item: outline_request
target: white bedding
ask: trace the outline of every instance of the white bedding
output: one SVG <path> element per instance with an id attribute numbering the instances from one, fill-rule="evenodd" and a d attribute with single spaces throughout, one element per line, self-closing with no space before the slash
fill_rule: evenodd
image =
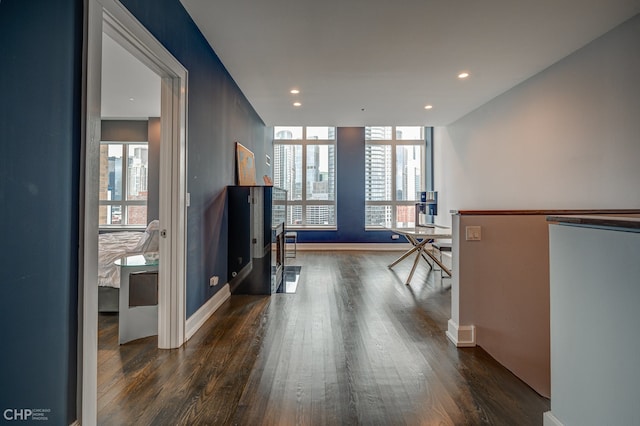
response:
<path id="1" fill-rule="evenodd" d="M 120 288 L 120 268 L 113 263 L 120 258 L 131 255 L 142 254 L 149 258 L 153 258 L 157 259 L 159 247 L 159 224 L 158 220 L 153 220 L 149 224 L 144 232 L 136 232 L 128 231 L 99 234 L 98 264 L 98 285 L 101 286 Z"/>
<path id="2" fill-rule="evenodd" d="M 98 267 L 98 285 L 103 286 L 120 288 L 120 268 L 113 263 L 118 259 L 128 255 L 137 254 L 142 253 L 134 251 L 145 232 L 115 232 L 111 233 L 99 234 Z"/>

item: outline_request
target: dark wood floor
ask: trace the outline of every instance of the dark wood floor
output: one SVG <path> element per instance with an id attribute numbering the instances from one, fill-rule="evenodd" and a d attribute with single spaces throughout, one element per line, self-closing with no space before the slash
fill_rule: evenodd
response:
<path id="1" fill-rule="evenodd" d="M 298 252 L 298 257 L 288 261 L 303 267 L 296 294 L 276 294 L 270 297 L 252 296 L 232 296 L 181 349 L 157 350 L 157 338 L 146 338 L 121 346 L 117 345 L 117 316 L 100 315 L 98 397 L 99 425 L 233 425 L 347 425 L 368 424 L 391 425 L 542 425 L 542 413 L 549 410 L 549 400 L 540 396 L 499 364 L 480 348 L 457 349 L 444 335 L 450 312 L 450 288 L 441 284 L 439 273 L 431 273 L 421 264 L 410 287 L 403 284 L 411 262 L 404 262 L 391 271 L 385 266 L 397 257 L 397 253 L 361 252 Z"/>

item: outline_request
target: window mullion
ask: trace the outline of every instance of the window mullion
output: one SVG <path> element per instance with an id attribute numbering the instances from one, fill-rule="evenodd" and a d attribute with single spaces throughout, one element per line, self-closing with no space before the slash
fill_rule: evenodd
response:
<path id="1" fill-rule="evenodd" d="M 301 212 L 302 221 L 303 227 L 307 225 L 306 211 L 307 199 L 307 161 L 306 128 L 303 128 L 303 137 L 306 139 L 302 141 L 302 181 L 301 196 L 302 200 L 301 207 L 302 205 Z"/>
<path id="2" fill-rule="evenodd" d="M 122 183 L 121 181 L 122 186 L 121 190 L 122 196 L 122 214 L 122 224 L 129 224 L 128 213 L 128 209 L 126 208 L 128 197 L 129 186 L 128 183 L 129 153 L 129 149 L 128 144 L 123 144 Z"/>
<path id="3" fill-rule="evenodd" d="M 307 226 L 306 211 L 306 183 L 307 175 L 306 164 L 306 135 L 307 131 L 306 126 L 303 126 L 302 131 L 301 152 L 302 150 L 302 171 L 301 176 L 302 180 L 301 187 L 301 218 L 302 226 Z"/>
<path id="4" fill-rule="evenodd" d="M 392 131 L 391 152 L 391 189 L 392 187 L 391 197 L 392 223 L 397 223 L 397 209 L 396 205 L 397 199 L 396 200 L 397 180 L 397 150 L 395 142 L 395 127 Z"/>

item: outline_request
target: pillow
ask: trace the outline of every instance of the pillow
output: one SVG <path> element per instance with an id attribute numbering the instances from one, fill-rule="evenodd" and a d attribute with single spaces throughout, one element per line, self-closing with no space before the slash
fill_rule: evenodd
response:
<path id="1" fill-rule="evenodd" d="M 141 237 L 133 251 L 139 253 L 158 252 L 159 248 L 159 220 L 152 220 L 148 225 L 144 233 Z"/>

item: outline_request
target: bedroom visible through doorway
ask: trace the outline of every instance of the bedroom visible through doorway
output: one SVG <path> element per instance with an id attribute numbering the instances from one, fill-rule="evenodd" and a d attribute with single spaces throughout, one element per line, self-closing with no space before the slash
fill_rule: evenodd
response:
<path id="1" fill-rule="evenodd" d="M 101 133 L 99 171 L 98 250 L 98 315 L 119 315 L 123 298 L 120 297 L 121 280 L 123 267 L 116 264 L 122 258 L 142 255 L 150 260 L 148 272 L 155 272 L 157 282 L 157 265 L 160 260 L 158 235 L 159 221 L 159 196 L 161 100 L 161 77 L 103 31 L 102 38 L 101 106 Z M 150 333 L 157 334 L 157 306 L 148 314 L 155 316 L 155 326 L 148 321 L 146 329 L 138 331 L 141 338 Z M 157 288 L 148 296 L 157 302 Z M 120 322 L 116 321 L 116 326 L 129 317 L 120 315 Z M 149 310 L 153 308 L 136 307 L 132 310 Z M 137 324 L 129 324 L 135 331 Z"/>
<path id="2" fill-rule="evenodd" d="M 80 248 L 81 258 L 79 296 L 80 319 L 78 393 L 80 397 L 78 417 L 82 424 L 96 424 L 97 418 L 98 284 L 98 243 L 99 229 L 123 232 L 144 232 L 146 227 L 139 222 L 153 223 L 157 218 L 158 252 L 163 261 L 158 263 L 157 308 L 157 346 L 162 349 L 177 348 L 184 343 L 185 330 L 186 240 L 186 121 L 187 71 L 118 0 L 89 0 L 87 20 L 86 93 L 83 204 Z M 139 182 L 132 188 L 126 185 L 133 180 L 120 177 L 122 189 L 116 189 L 116 162 L 121 162 L 120 176 L 124 174 L 142 176 L 144 152 L 140 149 L 131 156 L 123 146 L 121 161 L 107 150 L 106 161 L 113 157 L 112 182 L 105 176 L 107 196 L 100 197 L 101 170 L 109 170 L 109 166 L 101 168 L 100 150 L 103 142 L 139 145 L 150 140 L 137 137 L 133 140 L 123 140 L 119 137 L 101 137 L 104 122 L 117 120 L 131 122 L 119 112 L 110 116 L 113 120 L 103 120 L 102 95 L 119 94 L 118 86 L 112 89 L 102 89 L 103 48 L 109 41 L 103 43 L 104 33 L 156 75 L 159 86 L 160 105 L 158 114 L 139 114 L 135 116 L 156 119 L 159 144 L 157 178 L 151 178 L 152 170 L 147 170 L 147 184 L 157 183 L 157 201 L 152 201 L 152 189 Z M 147 166 L 152 167 L 151 150 L 147 149 Z M 136 96 L 129 96 L 125 101 L 135 104 Z M 157 214 L 151 211 L 157 204 Z"/>

